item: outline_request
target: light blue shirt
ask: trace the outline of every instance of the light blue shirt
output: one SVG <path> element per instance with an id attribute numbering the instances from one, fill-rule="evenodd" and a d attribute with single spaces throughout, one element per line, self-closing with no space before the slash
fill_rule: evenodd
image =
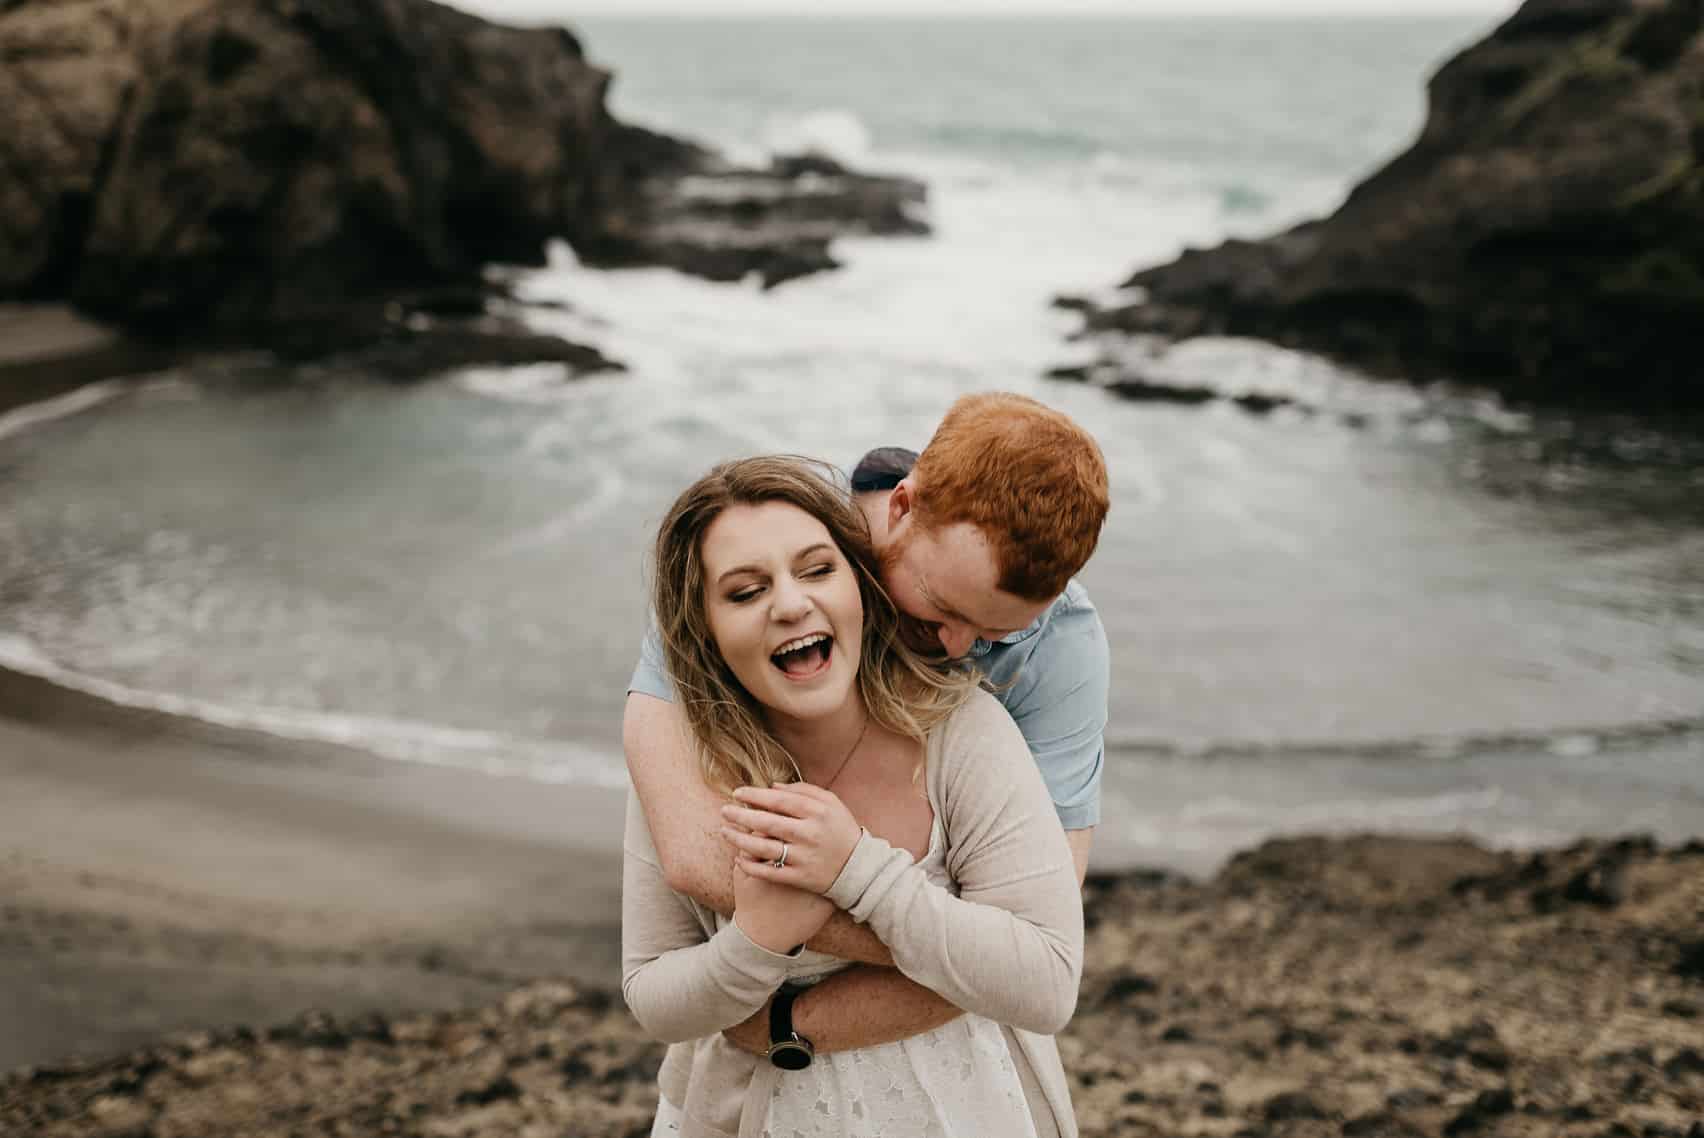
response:
<path id="1" fill-rule="evenodd" d="M 995 642 L 976 640 L 968 656 L 1019 727 L 1043 775 L 1064 828 L 1073 831 L 1098 825 L 1110 678 L 1109 651 L 1102 623 L 1085 589 L 1075 579 L 1032 625 Z M 674 693 L 664 664 L 660 640 L 652 623 L 627 690 L 673 702 Z"/>

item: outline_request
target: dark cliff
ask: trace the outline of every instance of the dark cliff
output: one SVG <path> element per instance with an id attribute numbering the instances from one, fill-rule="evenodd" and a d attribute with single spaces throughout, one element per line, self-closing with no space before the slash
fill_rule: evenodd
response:
<path id="1" fill-rule="evenodd" d="M 1696 328 L 1704 318 L 1704 7 L 1702 0 L 1530 0 L 1490 36 L 1446 63 L 1429 83 L 1429 116 L 1415 145 L 1356 187 L 1336 214 L 1262 241 L 1234 241 L 1138 272 L 1125 283 L 1140 290 L 1137 302 L 1088 311 L 1088 328 L 1175 338 L 1201 334 L 1250 335 L 1320 351 L 1376 371 L 1418 378 L 1457 376 L 1488 384 L 1522 400 L 1654 409 L 1704 409 L 1704 374 Z"/>
<path id="2" fill-rule="evenodd" d="M 151 334 L 234 332 L 347 315 L 401 293 L 475 284 L 488 262 L 541 263 L 548 239 L 564 238 L 592 262 L 667 264 L 722 280 L 757 272 L 769 284 L 834 265 L 827 244 L 840 232 L 919 232 L 909 209 L 923 194 L 916 183 L 855 175 L 826 163 L 808 183 L 789 167 L 738 171 L 698 146 L 618 122 L 605 108 L 609 74 L 591 63 L 568 30 L 505 28 L 427 0 L 0 0 L 0 299 L 68 300 L 84 311 Z"/>

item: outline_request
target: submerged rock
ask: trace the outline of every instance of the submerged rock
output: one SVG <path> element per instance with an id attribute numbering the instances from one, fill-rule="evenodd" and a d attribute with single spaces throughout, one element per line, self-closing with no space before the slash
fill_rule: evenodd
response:
<path id="1" fill-rule="evenodd" d="M 591 347 L 533 330 L 512 315 L 491 313 L 435 315 L 410 303 L 391 302 L 380 313 L 365 305 L 351 315 L 274 323 L 266 331 L 267 344 L 288 362 L 332 361 L 355 372 L 390 380 L 408 381 L 455 369 L 484 366 L 499 367 L 545 363 L 560 364 L 566 377 L 575 378 L 594 373 L 624 371 L 624 366 Z M 444 963 L 432 949 L 426 952 L 428 968 Z"/>
<path id="2" fill-rule="evenodd" d="M 926 194 L 923 184 L 912 179 L 856 173 L 829 159 L 816 156 L 783 157 L 761 170 L 738 167 L 699 153 L 690 172 L 668 171 L 640 180 L 621 217 L 578 247 L 582 257 L 599 264 L 656 263 L 714 280 L 733 281 L 755 274 L 767 289 L 799 277 L 839 266 L 828 251 L 831 239 L 844 234 L 906 236 L 929 232 L 921 216 Z"/>
<path id="3" fill-rule="evenodd" d="M 1126 285 L 1141 291 L 1134 299 L 1089 307 L 1084 327 L 1094 331 L 1179 338 L 1216 334 L 1251 335 L 1326 353 L 1374 370 L 1412 377 L 1464 375 L 1525 400 L 1704 410 L 1704 377 L 1696 330 L 1704 318 L 1704 7 L 1702 0 L 1529 0 L 1490 37 L 1446 63 L 1430 81 L 1428 119 L 1415 145 L 1357 186 L 1337 213 L 1262 241 L 1234 240 L 1134 274 Z"/>

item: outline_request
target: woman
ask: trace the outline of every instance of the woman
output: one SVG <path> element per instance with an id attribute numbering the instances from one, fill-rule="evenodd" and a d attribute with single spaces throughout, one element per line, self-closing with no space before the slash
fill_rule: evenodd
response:
<path id="1" fill-rule="evenodd" d="M 863 518 L 820 466 L 798 458 L 768 457 L 723 464 L 686 490 L 664 520 L 657 540 L 653 601 L 665 657 L 699 750 L 706 784 L 731 794 L 724 831 L 737 862 L 734 917 L 727 919 L 668 889 L 638 806 L 629 802 L 623 904 L 623 993 L 640 1024 L 669 1043 L 654 1136 L 1075 1135 L 1076 1129 L 1053 1034 L 1070 1018 L 1080 973 L 1083 915 L 1070 851 L 1044 785 L 1015 724 L 969 674 L 934 670 L 899 644 L 897 611 L 881 589 Z M 734 1048 L 719 1033 L 756 1013 L 785 982 L 810 983 L 844 963 L 802 948 L 838 905 L 882 937 L 900 970 L 969 1013 L 933 1031 L 893 1044 L 813 1057 L 803 1069 L 786 1070 Z"/>

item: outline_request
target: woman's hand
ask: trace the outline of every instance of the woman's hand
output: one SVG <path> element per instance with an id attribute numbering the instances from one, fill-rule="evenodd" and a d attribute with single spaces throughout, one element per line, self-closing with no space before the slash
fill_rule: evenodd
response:
<path id="1" fill-rule="evenodd" d="M 747 937 L 759 945 L 775 953 L 789 954 L 816 934 L 834 912 L 833 904 L 819 895 L 787 885 L 766 881 L 747 873 L 735 873 L 735 902 L 734 920 Z"/>
<path id="2" fill-rule="evenodd" d="M 740 787 L 733 792 L 739 804 L 723 806 L 723 835 L 740 853 L 737 864 L 741 877 L 749 876 L 822 895 L 840 875 L 863 830 L 843 802 L 831 792 L 808 783 L 790 783 L 767 788 Z"/>

